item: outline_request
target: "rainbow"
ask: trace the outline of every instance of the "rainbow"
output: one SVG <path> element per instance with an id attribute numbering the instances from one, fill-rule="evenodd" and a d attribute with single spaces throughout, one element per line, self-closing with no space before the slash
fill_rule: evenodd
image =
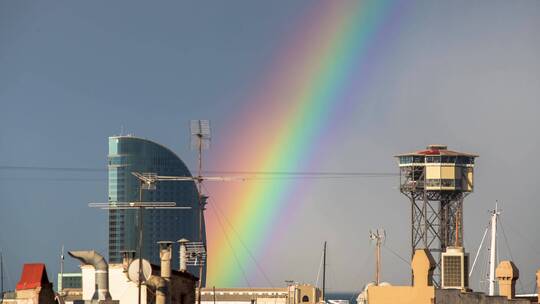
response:
<path id="1" fill-rule="evenodd" d="M 304 171 L 314 160 L 322 135 L 330 131 L 342 115 L 357 104 L 365 71 L 377 52 L 374 46 L 394 20 L 396 13 L 396 3 L 382 0 L 362 1 L 316 1 L 286 40 L 253 94 L 247 97 L 246 104 L 235 119 L 243 123 L 231 123 L 230 134 L 237 134 L 227 138 L 227 143 L 219 146 L 219 157 L 210 162 L 217 166 L 254 171 Z M 212 215 L 212 199 L 207 212 L 207 232 L 209 252 L 207 286 L 230 287 L 244 285 L 246 280 L 256 269 L 239 270 L 238 263 L 250 262 L 251 256 L 259 257 L 264 254 L 265 244 L 276 233 L 275 224 L 282 212 L 294 202 L 295 181 L 277 179 L 238 185 L 226 184 L 210 186 L 212 198 L 218 201 L 228 223 Z"/>

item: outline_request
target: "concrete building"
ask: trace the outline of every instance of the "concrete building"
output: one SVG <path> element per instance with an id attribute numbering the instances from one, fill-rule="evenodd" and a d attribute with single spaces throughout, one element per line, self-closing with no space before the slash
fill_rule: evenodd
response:
<path id="1" fill-rule="evenodd" d="M 212 304 L 217 303 L 238 304 L 254 303 L 261 304 L 278 304 L 323 303 L 321 290 L 311 285 L 303 284 L 295 284 L 287 287 L 279 288 L 206 288 L 202 290 L 201 295 L 202 304 Z"/>
<path id="2" fill-rule="evenodd" d="M 130 304 L 137 303 L 138 299 L 138 287 L 136 283 L 129 281 L 126 270 L 125 265 L 121 264 L 109 264 L 109 291 L 113 300 L 117 300 L 121 304 Z M 171 270 L 171 303 L 180 304 L 195 303 L 195 289 L 197 278 L 189 273 Z M 95 270 L 93 266 L 89 265 L 81 265 L 82 279 L 82 300 L 90 301 L 95 291 Z M 155 291 L 150 290 L 146 285 L 141 285 L 141 304 L 155 303 Z M 152 274 L 160 274 L 160 267 L 156 265 L 152 265 Z"/>
<path id="3" fill-rule="evenodd" d="M 140 200 L 140 182 L 131 172 L 148 173 L 154 173 L 165 176 L 191 176 L 190 172 L 182 160 L 171 150 L 157 143 L 144 139 L 131 136 L 114 136 L 109 138 L 108 167 L 109 182 L 108 183 L 109 201 L 112 205 L 116 202 L 132 202 Z M 195 184 L 190 181 L 168 181 L 157 183 L 155 190 L 142 190 L 142 201 L 149 202 L 176 202 L 178 206 L 189 206 L 190 210 L 152 209 L 144 211 L 143 224 L 143 257 L 156 265 L 160 263 L 159 252 L 157 242 L 161 240 L 177 240 L 183 238 L 193 241 L 197 241 L 199 237 L 199 213 L 198 194 Z M 122 263 L 122 251 L 136 251 L 138 242 L 138 223 L 136 210 L 109 210 L 109 262 L 114 263 Z M 192 267 L 187 269 L 194 275 L 199 275 L 198 268 Z M 173 268 L 178 269 L 178 260 L 173 260 Z M 203 277 L 203 284 L 206 271 L 204 268 Z M 203 222 L 203 235 L 205 235 Z"/>

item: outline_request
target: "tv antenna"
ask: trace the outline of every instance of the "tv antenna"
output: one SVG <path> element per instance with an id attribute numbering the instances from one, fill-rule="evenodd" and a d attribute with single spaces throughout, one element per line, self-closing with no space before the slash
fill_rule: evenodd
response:
<path id="1" fill-rule="evenodd" d="M 386 233 L 384 229 L 377 229 L 374 231 L 369 230 L 371 231 L 370 232 L 369 236 L 371 240 L 376 242 L 376 264 L 375 283 L 377 287 L 380 283 L 381 261 L 381 251 L 380 249 L 383 241 L 386 237 Z"/>
<path id="2" fill-rule="evenodd" d="M 138 280 L 134 281 L 137 283 L 138 291 L 138 304 L 141 304 L 141 284 L 147 280 L 144 271 L 144 260 L 142 257 L 143 235 L 143 209 L 191 209 L 191 207 L 183 207 L 179 206 L 177 207 L 175 202 L 142 202 L 142 193 L 143 189 L 149 189 L 144 187 L 145 184 L 142 180 L 139 191 L 139 202 L 120 202 L 98 203 L 89 203 L 89 207 L 110 210 L 121 210 L 138 209 L 138 231 L 139 235 L 138 244 L 138 266 L 135 268 L 138 273 Z"/>
<path id="3" fill-rule="evenodd" d="M 199 215 L 199 230 L 198 241 L 202 243 L 202 246 L 206 252 L 206 243 L 203 237 L 204 212 L 206 203 L 206 197 L 203 197 L 202 190 L 202 151 L 210 148 L 211 132 L 209 120 L 191 120 L 190 124 L 191 140 L 191 145 L 192 149 L 197 149 L 198 153 L 198 171 L 196 180 L 198 191 Z M 203 269 L 203 263 L 199 263 L 199 270 L 198 293 L 198 303 L 201 304 L 201 293 Z"/>
<path id="4" fill-rule="evenodd" d="M 211 138 L 211 130 L 209 120 L 190 120 L 191 148 L 197 151 L 198 155 L 197 176 L 161 176 L 154 173 L 131 172 L 141 181 L 141 187 L 145 189 L 155 190 L 157 181 L 190 181 L 195 182 L 198 192 L 199 217 L 198 238 L 198 244 L 204 248 L 204 254 L 200 254 L 197 266 L 199 266 L 198 299 L 198 303 L 200 304 L 201 300 L 201 294 L 203 270 L 205 263 L 202 258 L 206 259 L 206 254 L 207 248 L 205 240 L 203 237 L 203 223 L 205 222 L 204 213 L 208 197 L 203 194 L 203 181 L 243 181 L 248 178 L 242 177 L 204 176 L 202 171 L 203 163 L 203 150 L 209 150 Z"/>

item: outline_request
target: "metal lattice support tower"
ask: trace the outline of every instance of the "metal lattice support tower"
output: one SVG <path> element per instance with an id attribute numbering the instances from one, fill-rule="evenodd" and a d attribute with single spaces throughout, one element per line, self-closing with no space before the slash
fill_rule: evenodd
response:
<path id="1" fill-rule="evenodd" d="M 434 272 L 434 283 L 437 285 L 440 281 L 440 264 L 441 258 L 440 254 L 449 246 L 461 246 L 463 238 L 463 193 L 458 192 L 442 195 L 436 192 L 428 192 L 424 191 L 414 192 L 401 192 L 409 198 L 411 203 L 411 259 L 416 249 L 428 249 L 433 255 L 436 260 L 436 268 Z M 457 230 L 458 242 L 455 238 Z"/>
<path id="2" fill-rule="evenodd" d="M 433 281 L 435 286 L 440 286 L 441 264 L 441 254 L 449 247 L 461 247 L 463 243 L 463 200 L 473 189 L 472 172 L 476 155 L 446 150 L 446 146 L 432 145 L 425 150 L 398 155 L 400 168 L 400 192 L 409 198 L 411 205 L 411 257 L 417 249 L 428 249 L 436 260 L 436 266 Z"/>

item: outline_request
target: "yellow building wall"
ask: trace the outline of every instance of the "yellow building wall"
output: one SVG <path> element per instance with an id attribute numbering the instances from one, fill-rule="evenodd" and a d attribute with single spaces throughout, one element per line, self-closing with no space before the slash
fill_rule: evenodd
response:
<path id="1" fill-rule="evenodd" d="M 456 177 L 456 172 L 455 174 L 456 168 L 455 166 L 441 166 L 440 170 L 441 170 L 440 176 L 441 174 L 441 179 L 455 179 Z"/>
<path id="2" fill-rule="evenodd" d="M 466 187 L 463 188 L 467 190 L 468 191 L 473 191 L 473 184 L 474 186 L 473 179 L 473 169 L 474 168 L 471 167 L 467 168 L 467 176 L 466 183 L 467 183 Z"/>
<path id="3" fill-rule="evenodd" d="M 394 304 L 398 303 L 403 304 L 429 304 L 434 303 L 435 295 L 435 288 L 431 286 L 420 287 L 400 286 L 370 286 L 368 292 L 368 304 Z"/>
<path id="4" fill-rule="evenodd" d="M 426 179 L 440 179 L 441 177 L 441 167 L 437 165 L 435 166 L 426 166 Z"/>

